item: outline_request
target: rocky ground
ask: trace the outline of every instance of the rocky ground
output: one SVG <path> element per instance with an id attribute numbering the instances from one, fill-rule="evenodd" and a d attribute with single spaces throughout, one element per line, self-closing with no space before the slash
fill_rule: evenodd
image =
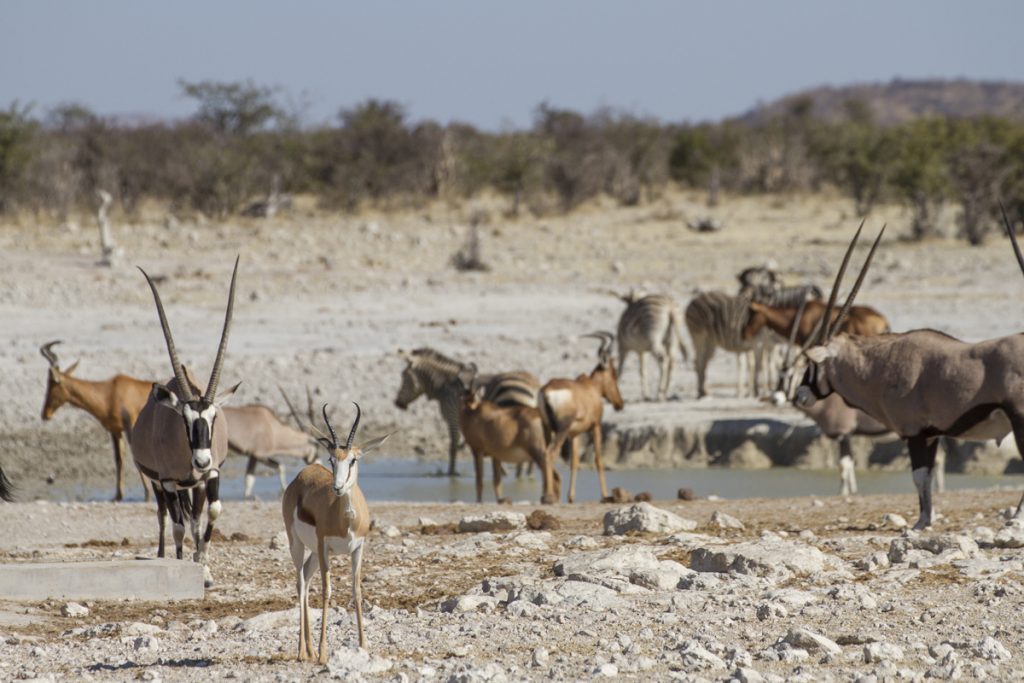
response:
<path id="1" fill-rule="evenodd" d="M 621 680 L 970 680 L 1020 680 L 1024 673 L 1024 626 L 1019 617 L 1024 584 L 1024 527 L 1004 522 L 1003 511 L 1017 503 L 1016 491 L 944 493 L 938 500 L 945 515 L 927 534 L 904 529 L 916 511 L 912 496 L 683 502 L 628 505 L 558 505 L 535 514 L 532 505 L 494 506 L 377 504 L 365 564 L 367 652 L 356 650 L 346 562 L 336 559 L 329 627 L 330 657 L 326 665 L 295 662 L 298 623 L 292 571 L 276 503 L 234 503 L 227 507 L 210 555 L 215 584 L 204 600 L 166 603 L 86 602 L 0 603 L 0 678 L 7 680 L 217 680 L 300 681 L 309 679 L 467 681 L 574 680 L 606 677 Z M 155 519 L 147 506 L 40 502 L 4 506 L 0 562 L 153 556 Z"/>

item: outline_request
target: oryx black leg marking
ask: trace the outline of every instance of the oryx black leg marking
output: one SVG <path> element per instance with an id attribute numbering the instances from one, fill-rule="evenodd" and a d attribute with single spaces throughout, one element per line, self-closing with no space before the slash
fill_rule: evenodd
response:
<path id="1" fill-rule="evenodd" d="M 209 500 L 208 523 L 203 537 L 204 543 L 209 543 L 214 527 L 214 522 L 219 516 L 221 511 L 222 505 L 219 498 L 219 474 L 215 471 L 211 473 L 206 485 L 206 494 Z"/>
<path id="2" fill-rule="evenodd" d="M 931 526 L 932 520 L 932 478 L 938 444 L 937 438 L 918 435 L 907 440 L 908 449 L 910 454 L 913 478 L 919 497 L 920 518 L 913 528 L 920 530 Z"/>
<path id="3" fill-rule="evenodd" d="M 165 557 L 165 529 L 167 513 L 167 503 L 161 488 L 156 481 L 151 481 L 150 484 L 158 506 L 159 540 L 158 555 L 159 559 Z"/>

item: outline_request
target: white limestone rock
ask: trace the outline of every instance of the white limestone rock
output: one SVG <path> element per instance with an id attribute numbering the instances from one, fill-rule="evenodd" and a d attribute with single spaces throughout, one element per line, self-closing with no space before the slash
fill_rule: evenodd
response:
<path id="1" fill-rule="evenodd" d="M 605 535 L 619 535 L 631 532 L 658 533 L 674 533 L 680 531 L 693 531 L 697 526 L 696 522 L 679 516 L 673 513 L 663 510 L 645 502 L 641 502 L 630 506 L 616 509 L 605 514 L 603 522 Z"/>

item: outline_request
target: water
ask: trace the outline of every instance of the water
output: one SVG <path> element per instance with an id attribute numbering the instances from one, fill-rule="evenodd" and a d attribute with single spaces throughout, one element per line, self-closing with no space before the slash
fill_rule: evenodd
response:
<path id="1" fill-rule="evenodd" d="M 788 468 L 753 470 L 707 468 L 703 469 L 610 470 L 605 473 L 609 488 L 620 486 L 633 493 L 647 491 L 656 499 L 675 499 L 679 488 L 688 486 L 700 497 L 716 495 L 722 498 L 821 496 L 836 495 L 839 490 L 839 475 L 837 470 L 800 470 Z M 459 460 L 460 476 L 455 479 L 440 475 L 446 463 L 413 460 L 368 458 L 360 464 L 359 485 L 369 501 L 432 502 L 475 502 L 475 485 L 472 462 L 467 459 Z M 859 491 L 864 494 L 912 493 L 914 488 L 909 471 L 871 471 L 857 471 Z M 946 474 L 946 490 L 1021 486 L 1024 480 L 1014 475 L 980 475 Z M 222 471 L 221 494 L 224 500 L 241 500 L 243 492 L 244 459 L 230 458 Z M 515 480 L 513 468 L 506 468 L 510 474 L 503 479 L 503 494 L 513 500 L 539 501 L 541 490 L 540 478 Z M 596 472 L 586 464 L 579 472 L 576 490 L 578 501 L 597 501 L 600 496 Z M 273 500 L 278 497 L 279 485 L 276 472 L 260 467 L 254 493 L 260 500 Z M 490 462 L 485 462 L 484 502 L 494 502 Z M 83 498 L 90 500 L 108 500 L 109 490 L 84 492 Z M 299 463 L 288 462 L 289 481 L 298 472 Z M 568 487 L 568 471 L 563 466 L 563 501 Z M 130 499 L 139 501 L 140 491 L 136 485 L 130 492 Z"/>

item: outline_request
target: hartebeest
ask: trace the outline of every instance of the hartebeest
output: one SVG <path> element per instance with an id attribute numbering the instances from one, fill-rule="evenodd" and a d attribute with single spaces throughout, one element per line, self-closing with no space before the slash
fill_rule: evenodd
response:
<path id="1" fill-rule="evenodd" d="M 318 660 L 323 665 L 327 660 L 326 635 L 330 594 L 330 555 L 346 554 L 350 557 L 353 597 L 355 607 L 359 647 L 366 647 L 363 625 L 361 582 L 362 555 L 370 525 L 369 509 L 358 484 L 358 469 L 360 457 L 380 446 L 391 435 L 386 435 L 356 447 L 352 445 L 358 427 L 361 411 L 356 403 L 357 413 L 346 443 L 343 447 L 328 419 L 325 403 L 322 414 L 331 438 L 320 437 L 319 441 L 327 449 L 331 470 L 318 463 L 307 465 L 286 489 L 282 502 L 282 513 L 296 575 L 300 617 L 298 660 L 317 657 L 312 646 L 308 593 L 310 579 L 319 566 L 321 577 L 322 615 Z"/>
<path id="2" fill-rule="evenodd" d="M 1024 454 L 1024 335 L 1018 334 L 976 343 L 965 343 L 946 334 L 928 329 L 871 337 L 841 334 L 835 335 L 857 294 L 885 228 L 871 248 L 860 274 L 834 324 L 824 326 L 805 353 L 809 363 L 797 392 L 797 403 L 808 408 L 835 392 L 852 406 L 861 409 L 906 440 L 919 499 L 920 514 L 915 529 L 930 527 L 932 520 L 931 482 L 939 436 L 970 440 L 1001 439 L 1012 431 L 1019 450 Z M 829 312 L 833 307 L 847 264 L 861 230 L 857 231 L 840 268 L 829 300 Z M 1006 226 L 1023 273 L 1024 263 L 1008 220 Z M 1020 517 L 1024 497 L 1016 510 Z"/>
<path id="3" fill-rule="evenodd" d="M 110 435 L 113 446 L 116 480 L 114 501 L 123 501 L 125 493 L 125 469 L 126 461 L 123 414 L 127 412 L 132 425 L 149 397 L 152 382 L 120 374 L 104 381 L 90 381 L 77 378 L 72 375 L 80 362 L 76 361 L 62 371 L 53 347 L 63 342 L 55 340 L 40 346 L 40 352 L 49 363 L 46 392 L 41 417 L 43 421 L 49 421 L 60 407 L 68 403 L 92 415 Z M 143 478 L 143 488 L 147 502 L 150 496 L 148 485 Z"/>
<path id="4" fill-rule="evenodd" d="M 520 405 L 502 406 L 480 397 L 474 377 L 462 399 L 459 415 L 459 423 L 462 434 L 474 457 L 477 503 L 482 502 L 483 480 L 483 458 L 492 457 L 494 490 L 497 502 L 504 503 L 510 502 L 502 496 L 503 463 L 521 465 L 528 462 L 534 463 L 544 475 L 541 503 L 556 503 L 560 496 L 560 478 L 557 472 L 552 471 L 552 479 L 547 478 L 548 470 L 545 464 L 546 450 L 544 425 L 538 408 Z"/>
<path id="5" fill-rule="evenodd" d="M 742 331 L 743 340 L 751 340 L 766 327 L 782 337 L 789 337 L 795 326 L 796 332 L 795 343 L 803 345 L 818 326 L 825 309 L 825 303 L 818 300 L 810 300 L 805 303 L 804 313 L 797 319 L 798 306 L 788 307 L 774 307 L 764 304 L 752 302 L 749 307 L 749 317 Z M 865 336 L 872 336 L 892 332 L 888 320 L 876 309 L 866 306 L 852 306 L 838 331 Z M 837 312 L 833 311 L 832 320 L 836 319 Z"/>
<path id="6" fill-rule="evenodd" d="M 611 356 L 611 347 L 615 337 L 611 333 L 604 331 L 583 335 L 599 339 L 598 364 L 589 375 L 581 375 L 574 379 L 553 379 L 542 387 L 538 396 L 538 401 L 547 436 L 547 452 L 545 458 L 545 481 L 553 481 L 554 458 L 566 443 L 570 443 L 570 478 L 568 501 L 574 503 L 576 478 L 580 458 L 578 435 L 589 431 L 592 437 L 595 467 L 599 478 L 602 500 L 608 499 L 608 495 L 602 459 L 602 438 L 601 425 L 603 414 L 603 401 L 608 400 L 616 411 L 622 410 L 624 403 L 619 389 L 615 363 Z"/>
<path id="7" fill-rule="evenodd" d="M 231 326 L 238 262 L 236 258 L 220 342 L 209 380 L 204 393 L 189 380 L 179 359 L 159 293 L 153 280 L 140 268 L 152 291 L 174 376 L 167 384 L 156 383 L 131 432 L 130 444 L 134 460 L 140 471 L 150 479 L 157 502 L 160 531 L 158 556 L 163 557 L 165 517 L 169 510 L 172 519 L 177 558 L 181 560 L 185 518 L 190 519 L 195 551 L 193 559 L 203 565 L 208 585 L 213 583 L 205 564 L 207 547 L 222 506 L 219 494 L 219 470 L 228 453 L 228 421 L 220 406 L 238 389 L 238 384 L 218 396 L 217 391 Z M 209 500 L 208 520 L 204 535 L 199 535 L 199 521 L 208 496 Z M 193 492 L 190 509 L 188 490 Z"/>
<path id="8" fill-rule="evenodd" d="M 244 485 L 244 498 L 252 498 L 257 464 L 261 462 L 276 468 L 279 477 L 281 493 L 287 486 L 285 467 L 277 458 L 286 457 L 302 458 L 308 465 L 316 460 L 316 445 L 313 437 L 281 421 L 274 412 L 264 405 L 250 404 L 237 407 L 224 406 L 223 411 L 229 422 L 228 445 L 231 451 L 248 457 Z"/>

